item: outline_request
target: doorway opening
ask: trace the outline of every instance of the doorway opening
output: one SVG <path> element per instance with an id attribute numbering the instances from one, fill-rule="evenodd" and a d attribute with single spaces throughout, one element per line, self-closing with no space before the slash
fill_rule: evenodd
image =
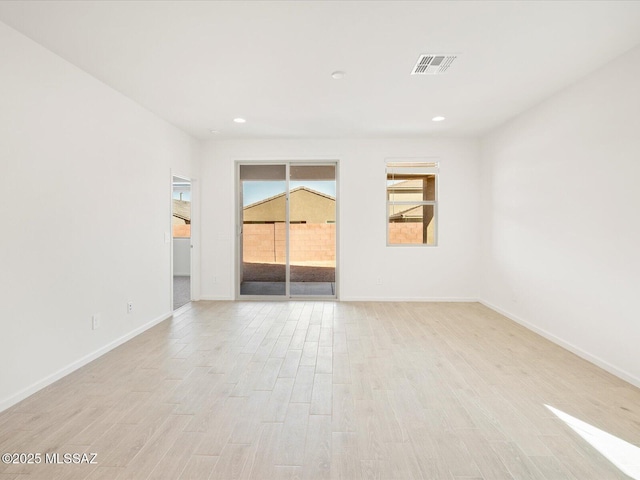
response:
<path id="1" fill-rule="evenodd" d="M 190 179 L 172 176 L 172 218 L 173 280 L 173 310 L 177 309 L 191 301 L 191 251 L 192 247 L 191 236 L 191 195 L 192 189 Z"/>
<path id="2" fill-rule="evenodd" d="M 238 205 L 239 219 L 238 268 L 238 297 L 325 298 L 337 298 L 336 266 L 337 252 L 337 188 L 336 163 L 308 163 L 285 162 L 273 164 L 238 163 Z"/>

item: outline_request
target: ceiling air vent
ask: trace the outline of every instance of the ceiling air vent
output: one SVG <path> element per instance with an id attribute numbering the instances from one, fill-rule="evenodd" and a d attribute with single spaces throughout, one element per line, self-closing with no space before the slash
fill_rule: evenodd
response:
<path id="1" fill-rule="evenodd" d="M 431 75 L 442 74 L 446 72 L 453 62 L 458 56 L 457 54 L 424 54 L 420 56 L 411 73 L 413 75 Z"/>

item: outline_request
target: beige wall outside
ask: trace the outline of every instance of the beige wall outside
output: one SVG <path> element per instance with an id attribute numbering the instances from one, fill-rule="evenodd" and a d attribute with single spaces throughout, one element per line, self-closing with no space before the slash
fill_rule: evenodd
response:
<path id="1" fill-rule="evenodd" d="M 290 222 L 301 222 L 323 224 L 329 222 L 335 222 L 335 199 L 323 194 L 319 193 L 303 188 L 291 190 L 290 197 Z M 243 222 L 284 222 L 286 209 L 285 196 L 282 194 L 262 202 L 251 205 L 244 208 L 243 217 Z"/>
<path id="2" fill-rule="evenodd" d="M 397 223 L 391 223 L 388 225 L 389 231 L 389 245 L 400 244 L 423 244 L 423 222 L 399 222 Z M 435 245 L 435 223 L 432 219 L 427 226 L 427 245 Z"/>
<path id="3" fill-rule="evenodd" d="M 336 243 L 335 224 L 290 224 L 290 263 L 295 264 L 326 266 L 334 266 L 336 257 L 335 248 Z M 273 223 L 271 224 L 246 224 L 243 228 L 243 261 L 250 263 L 285 263 L 285 250 L 286 232 L 284 223 Z"/>
<path id="4" fill-rule="evenodd" d="M 295 264 L 316 265 L 320 266 L 335 265 L 336 236 L 335 221 L 335 198 L 301 187 L 290 191 L 290 263 Z M 250 263 L 285 263 L 285 244 L 286 240 L 285 221 L 286 208 L 285 195 L 281 194 L 261 202 L 245 207 L 243 213 L 243 261 Z"/>

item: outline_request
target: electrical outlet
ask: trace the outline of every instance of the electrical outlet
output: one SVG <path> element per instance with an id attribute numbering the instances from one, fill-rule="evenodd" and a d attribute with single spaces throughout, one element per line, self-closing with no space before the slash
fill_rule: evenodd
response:
<path id="1" fill-rule="evenodd" d="M 96 314 L 92 315 L 92 329 L 95 330 L 99 329 L 100 327 L 101 321 L 100 314 Z"/>
<path id="2" fill-rule="evenodd" d="M 128 302 L 127 305 L 127 312 L 130 313 L 133 311 L 133 302 Z"/>

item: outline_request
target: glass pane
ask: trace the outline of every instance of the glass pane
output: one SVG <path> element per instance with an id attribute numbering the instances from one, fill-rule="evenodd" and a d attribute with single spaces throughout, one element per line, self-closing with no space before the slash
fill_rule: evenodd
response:
<path id="1" fill-rule="evenodd" d="M 392 202 L 423 201 L 436 201 L 436 175 L 409 175 L 387 174 L 387 192 L 388 200 Z"/>
<path id="2" fill-rule="evenodd" d="M 240 167 L 242 207 L 241 264 L 240 291 L 241 295 L 286 295 L 286 240 L 285 235 L 286 195 L 285 167 L 280 165 L 244 165 Z"/>
<path id="3" fill-rule="evenodd" d="M 290 168 L 290 228 L 289 232 L 290 250 L 290 291 L 292 296 L 335 296 L 336 240 L 336 194 L 335 165 L 311 166 L 293 164 Z"/>
<path id="4" fill-rule="evenodd" d="M 390 204 L 388 208 L 388 239 L 390 245 L 403 244 L 418 244 L 435 245 L 435 205 L 423 205 L 415 203 L 416 204 Z"/>

